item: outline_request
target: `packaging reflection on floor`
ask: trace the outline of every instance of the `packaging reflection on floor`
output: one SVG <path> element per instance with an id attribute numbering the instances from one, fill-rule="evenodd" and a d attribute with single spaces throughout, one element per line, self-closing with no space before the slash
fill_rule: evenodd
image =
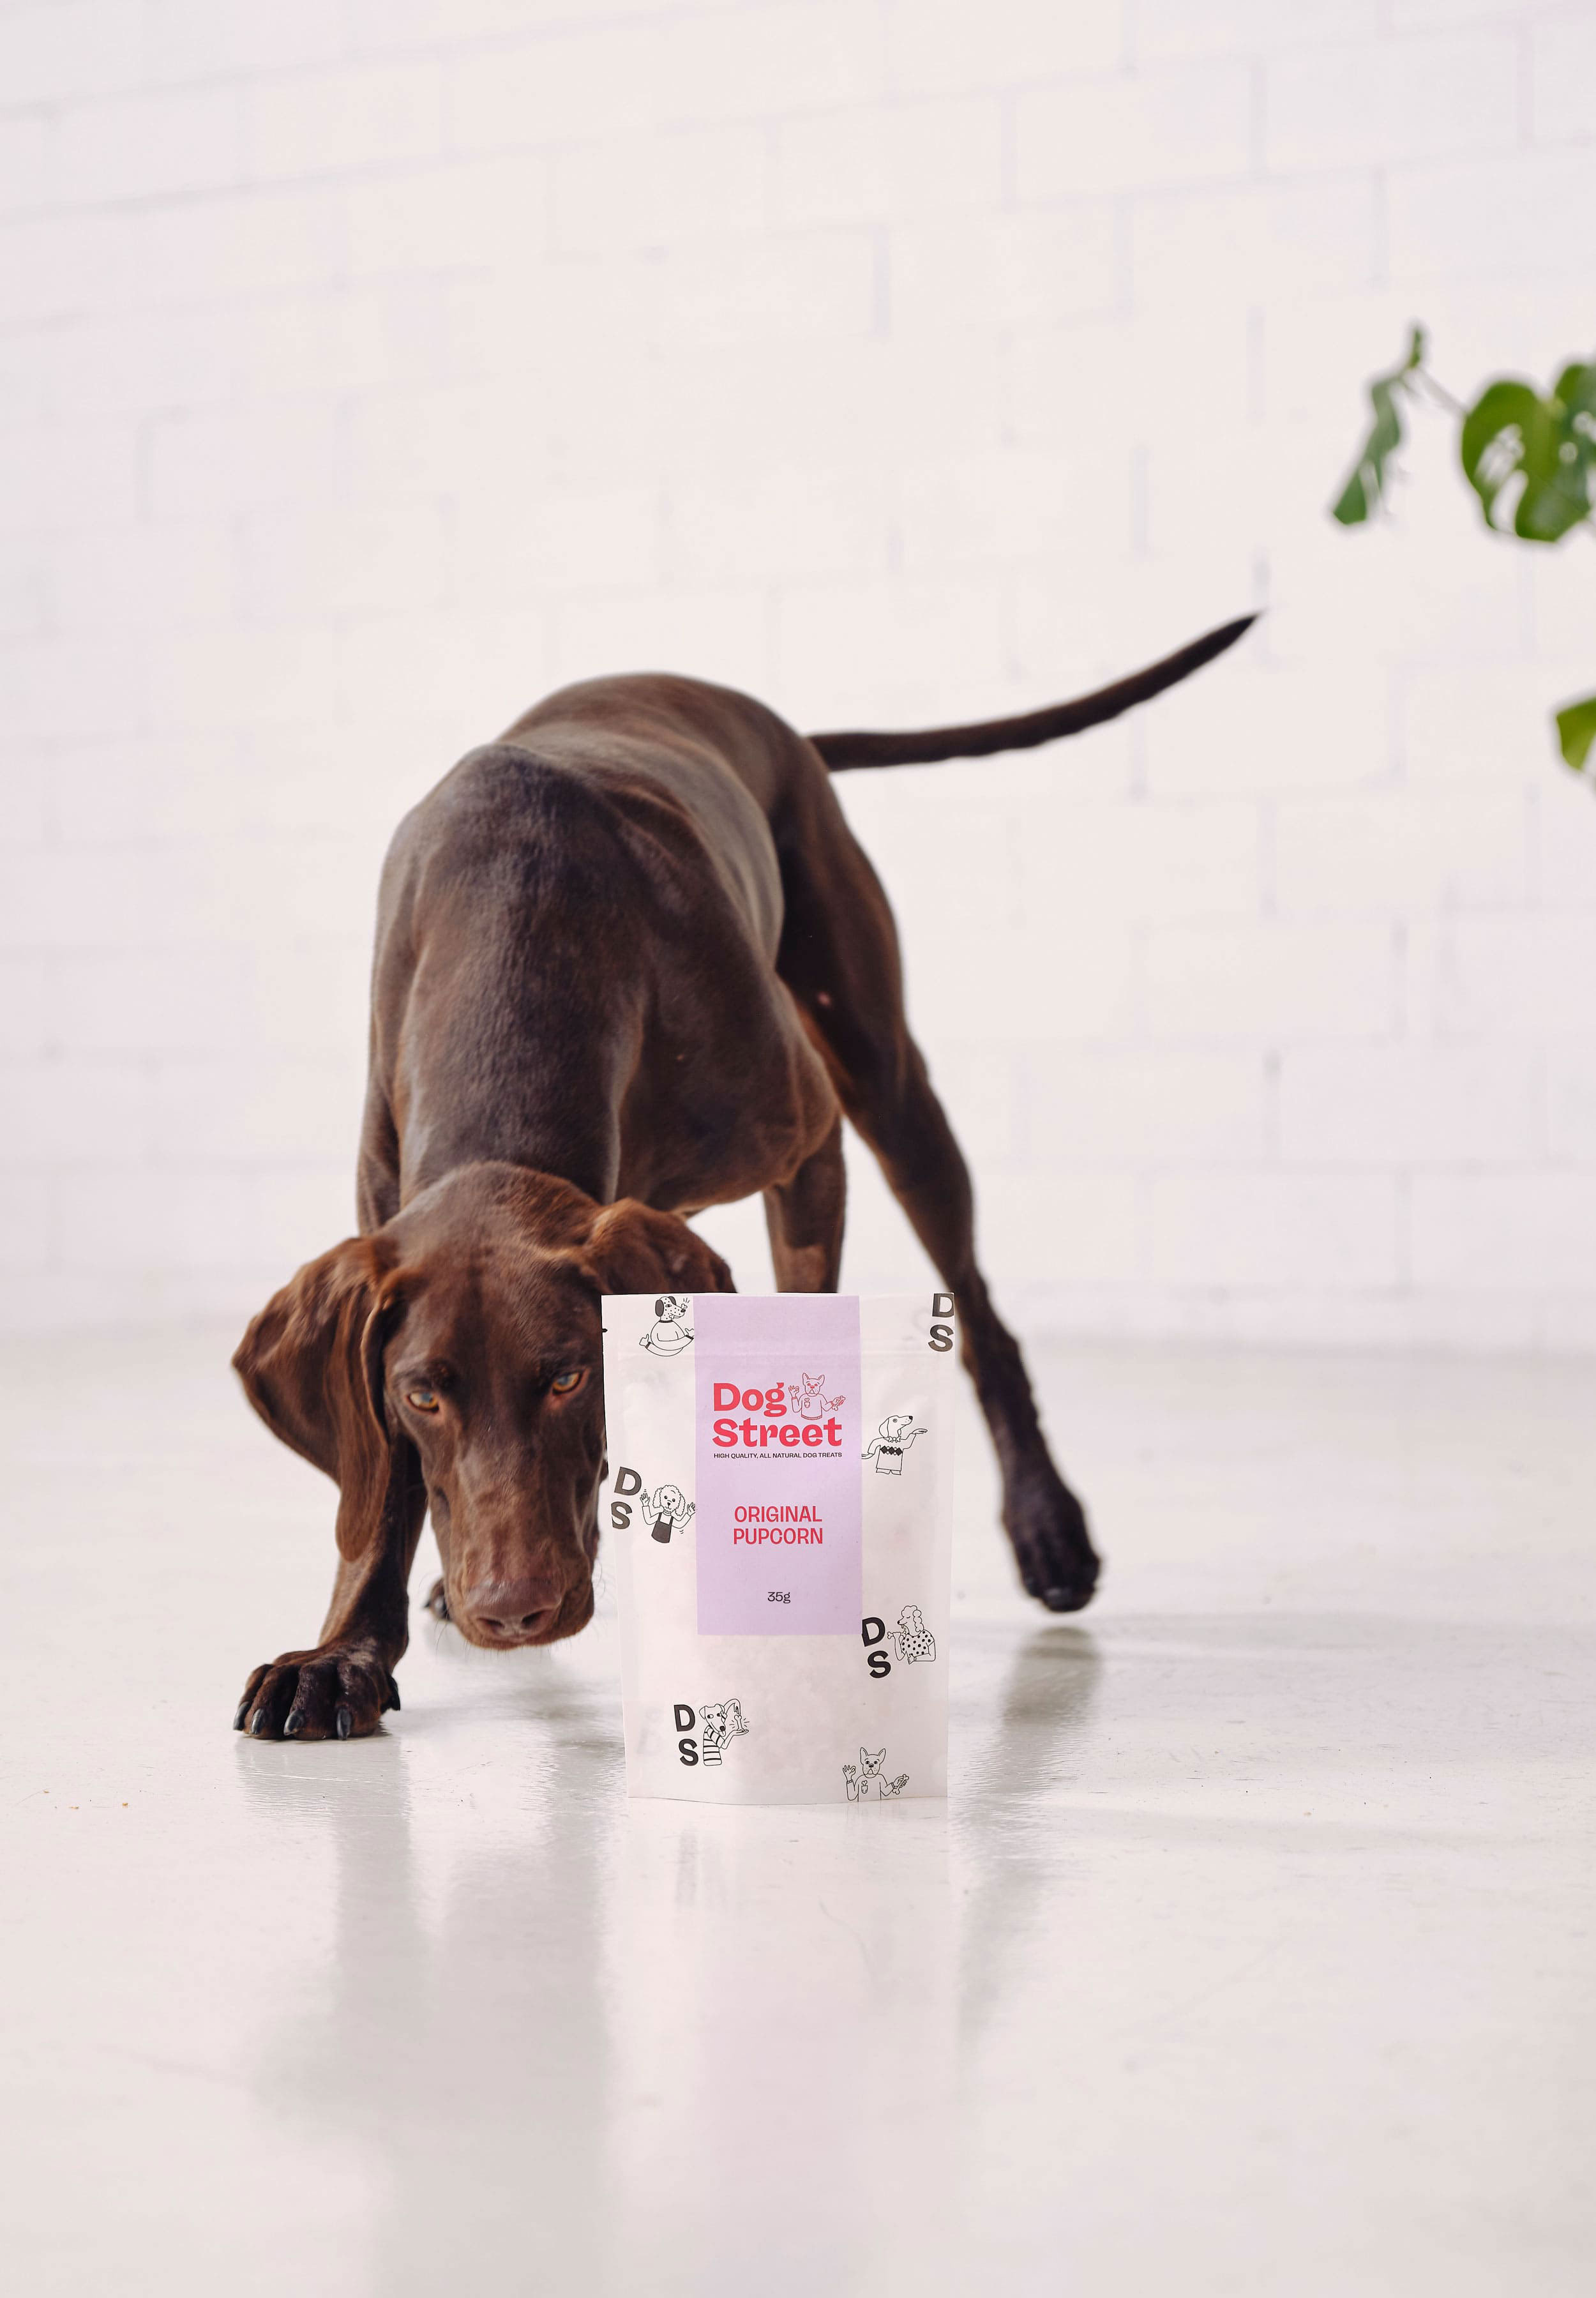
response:
<path id="1" fill-rule="evenodd" d="M 605 1548 L 615 1560 L 629 1794 L 726 1804 L 873 1803 L 946 1795 L 948 1629 L 957 1325 L 951 1294 L 857 1297 L 819 1294 L 611 1296 L 603 1306 L 609 1482 L 603 1503 Z"/>

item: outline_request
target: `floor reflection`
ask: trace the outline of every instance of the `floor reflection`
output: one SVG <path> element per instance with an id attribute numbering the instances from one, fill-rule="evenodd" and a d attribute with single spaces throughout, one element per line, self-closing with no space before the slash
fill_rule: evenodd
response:
<path id="1" fill-rule="evenodd" d="M 1099 1703 L 1104 1663 L 1093 1634 L 1084 1628 L 1062 1624 L 1036 1630 L 1011 1645 L 1005 1664 L 998 1657 L 1009 1631 L 972 1686 L 963 1720 L 971 1749 L 963 1776 L 954 1782 L 963 1870 L 969 1884 L 963 1899 L 958 1992 L 961 2045 L 972 2049 L 994 2019 L 1020 1962 L 1035 1947 L 1068 1958 L 1069 1944 L 1057 1922 L 1041 1922 L 1041 1901 L 1050 1892 L 1067 1902 L 1070 1870 L 1057 1815 L 1048 1808 L 1045 1792 L 1078 1774 Z M 978 1702 L 988 1710 L 984 1729 L 979 1713 L 967 1712 Z"/>
<path id="2" fill-rule="evenodd" d="M 336 1763 L 349 1749 L 293 1750 L 296 1773 L 309 1770 L 334 1842 L 334 1933 L 312 1988 L 269 2037 L 259 2076 L 262 2095 L 305 2137 L 359 2135 L 370 2161 L 370 2287 L 384 2294 L 436 2293 L 471 2270 L 555 2272 L 568 2242 L 567 2264 L 587 2266 L 605 2228 L 589 2204 L 615 2076 L 600 1978 L 606 1878 L 622 1808 L 613 1785 L 619 1750 L 584 1700 L 563 1699 L 497 1733 L 492 1725 L 396 1733 L 380 1750 L 384 1795 L 366 1770 Z M 288 1781 L 251 1766 L 252 1798 L 283 1806 Z"/>

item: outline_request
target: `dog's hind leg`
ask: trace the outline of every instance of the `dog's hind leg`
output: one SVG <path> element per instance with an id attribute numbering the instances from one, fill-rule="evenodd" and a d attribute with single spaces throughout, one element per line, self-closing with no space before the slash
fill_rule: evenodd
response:
<path id="1" fill-rule="evenodd" d="M 1019 1345 L 998 1318 L 975 1257 L 972 1192 L 966 1165 L 905 1021 L 897 930 L 876 875 L 833 804 L 812 797 L 805 839 L 789 840 L 781 860 L 788 915 L 777 966 L 825 1047 L 836 1089 L 848 1118 L 868 1143 L 934 1265 L 957 1301 L 964 1354 L 994 1443 L 1002 1474 L 1004 1521 L 1026 1591 L 1055 1611 L 1077 1610 L 1091 1599 L 1100 1569 L 1081 1504 L 1059 1475 L 1050 1457 Z"/>
<path id="2" fill-rule="evenodd" d="M 1079 1501 L 1059 1476 L 1046 1447 L 1020 1346 L 997 1316 L 974 1253 L 972 1194 L 967 1168 L 914 1042 L 906 1037 L 900 1057 L 886 1076 L 866 1074 L 856 1082 L 849 1115 L 871 1146 L 917 1235 L 957 1302 L 964 1353 L 995 1446 L 1002 1473 L 1004 1519 L 1024 1588 L 1053 1610 L 1068 1611 L 1084 1607 L 1094 1591 L 1100 1568 Z"/>
<path id="3" fill-rule="evenodd" d="M 766 1223 L 779 1292 L 836 1292 L 839 1281 L 846 1209 L 846 1177 L 839 1115 L 823 1144 L 801 1165 L 790 1181 L 764 1191 Z"/>

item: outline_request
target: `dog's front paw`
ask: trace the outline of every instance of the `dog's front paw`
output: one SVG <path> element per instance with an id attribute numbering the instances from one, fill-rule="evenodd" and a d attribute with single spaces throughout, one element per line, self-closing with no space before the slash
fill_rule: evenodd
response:
<path id="1" fill-rule="evenodd" d="M 252 1672 L 234 1719 L 234 1729 L 259 1737 L 315 1740 L 363 1736 L 376 1731 L 381 1714 L 401 1707 L 398 1687 L 381 1656 L 368 1644 L 336 1643 L 312 1649 L 285 1654 Z"/>
<path id="2" fill-rule="evenodd" d="M 1089 1535 L 1085 1513 L 1077 1498 L 1050 1467 L 1044 1473 L 1019 1482 L 1005 1500 L 1005 1521 L 1025 1591 L 1055 1613 L 1079 1610 L 1091 1600 L 1102 1568 Z"/>

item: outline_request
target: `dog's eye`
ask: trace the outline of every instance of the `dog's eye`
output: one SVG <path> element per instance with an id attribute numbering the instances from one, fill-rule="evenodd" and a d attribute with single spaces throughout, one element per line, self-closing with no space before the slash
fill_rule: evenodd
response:
<path id="1" fill-rule="evenodd" d="M 550 1385 L 552 1393 L 563 1396 L 572 1393 L 582 1385 L 586 1376 L 585 1369 L 577 1369 L 561 1373 L 553 1379 Z"/>
<path id="2" fill-rule="evenodd" d="M 439 1409 L 439 1401 L 436 1392 L 430 1385 L 419 1385 L 406 1391 L 406 1401 L 413 1409 L 425 1413 L 435 1413 Z"/>

